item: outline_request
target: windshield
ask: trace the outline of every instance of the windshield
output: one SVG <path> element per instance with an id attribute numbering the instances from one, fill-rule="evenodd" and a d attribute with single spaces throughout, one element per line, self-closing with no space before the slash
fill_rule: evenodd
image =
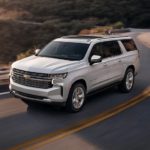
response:
<path id="1" fill-rule="evenodd" d="M 60 59 L 75 60 L 79 60 L 83 59 L 88 49 L 89 45 L 90 44 L 79 43 L 63 42 L 57 41 L 53 41 L 50 43 L 44 48 L 42 50 L 38 55 L 38 56 L 45 57 L 56 58 Z"/>

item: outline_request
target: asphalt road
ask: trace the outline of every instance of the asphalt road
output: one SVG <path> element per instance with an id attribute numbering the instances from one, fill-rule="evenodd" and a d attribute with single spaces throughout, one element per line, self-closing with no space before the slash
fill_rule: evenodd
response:
<path id="1" fill-rule="evenodd" d="M 78 124 L 84 120 L 88 119 L 103 113 L 121 104 L 126 102 L 134 97 L 138 95 L 146 88 L 150 86 L 150 41 L 147 39 L 150 39 L 150 34 L 139 31 L 139 32 L 131 34 L 135 38 L 139 48 L 141 57 L 141 69 L 139 75 L 136 77 L 135 86 L 132 92 L 128 94 L 123 94 L 119 92 L 116 87 L 112 88 L 89 97 L 87 103 L 84 108 L 81 112 L 75 114 L 71 114 L 67 113 L 64 109 L 41 105 L 36 108 L 30 108 L 25 104 L 18 99 L 14 98 L 9 94 L 2 93 L 8 91 L 8 85 L 0 86 L 0 150 L 8 149 L 21 144 L 22 148 L 17 149 L 25 149 L 21 143 L 28 143 L 32 146 L 29 141 L 35 141 L 32 139 L 39 139 L 38 143 L 42 142 L 42 137 L 48 139 L 52 133 L 55 133 L 60 130 L 66 128 L 72 127 L 76 124 Z M 43 150 L 57 150 L 61 149 L 68 150 L 84 150 L 82 149 L 91 150 L 142 150 L 150 150 L 150 99 L 149 94 L 142 102 L 135 105 L 107 119 L 94 124 L 88 127 L 86 127 L 78 131 L 53 141 L 45 144 L 41 144 L 40 147 L 36 147 L 36 149 Z M 49 134 L 49 136 L 44 136 Z"/>

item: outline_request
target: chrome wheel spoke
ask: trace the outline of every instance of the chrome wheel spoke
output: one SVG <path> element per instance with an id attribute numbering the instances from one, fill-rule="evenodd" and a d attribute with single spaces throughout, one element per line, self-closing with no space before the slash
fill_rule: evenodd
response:
<path id="1" fill-rule="evenodd" d="M 131 88 L 132 88 L 134 80 L 134 77 L 132 72 L 128 72 L 126 79 L 126 86 L 129 91 Z"/>
<path id="2" fill-rule="evenodd" d="M 84 91 L 81 87 L 77 87 L 74 91 L 73 94 L 73 98 L 72 96 L 73 100 L 72 99 L 73 103 L 73 105 L 76 109 L 80 109 L 78 108 L 82 107 L 83 103 L 84 103 L 85 95 Z"/>

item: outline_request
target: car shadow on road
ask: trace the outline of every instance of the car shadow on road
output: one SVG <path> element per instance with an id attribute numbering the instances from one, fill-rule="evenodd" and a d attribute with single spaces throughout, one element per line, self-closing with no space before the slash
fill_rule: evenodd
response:
<path id="1" fill-rule="evenodd" d="M 27 111 L 27 113 L 31 114 L 33 113 L 37 114 L 36 113 L 42 112 L 40 113 L 51 114 L 65 114 L 63 115 L 70 114 L 74 114 L 76 113 L 71 113 L 67 112 L 67 109 L 66 111 L 65 106 L 61 106 L 60 104 L 60 106 L 56 104 L 56 106 L 54 103 L 54 105 L 42 103 L 35 103 L 34 105 L 28 106 Z M 81 113 L 85 111 L 86 111 L 86 110 L 89 104 L 89 108 L 90 106 L 91 105 L 95 105 L 95 103 L 96 103 L 101 100 L 101 101 L 107 97 L 107 95 L 113 95 L 117 92 L 118 94 L 118 89 L 116 87 L 112 87 L 110 88 L 106 90 L 100 91 L 101 90 L 97 91 L 96 91 L 87 96 L 87 98 L 84 108 L 79 112 L 77 113 Z"/>
<path id="2" fill-rule="evenodd" d="M 112 88 L 106 90 L 90 96 L 87 99 L 87 101 L 85 106 L 81 112 L 77 113 L 69 113 L 63 108 L 54 106 L 38 104 L 33 107 L 28 107 L 26 112 L 22 112 L 11 116 L 0 119 L 0 145 L 2 145 L 7 148 L 9 145 L 9 147 L 28 140 L 34 138 L 66 128 L 70 127 L 75 124 L 101 113 L 119 104 L 128 99 L 128 94 L 123 94 L 119 92 L 118 91 L 116 87 L 112 87 Z M 8 128 L 7 135 L 5 132 Z M 15 134 L 15 137 L 10 136 Z M 15 100 L 19 101 L 21 100 L 17 99 Z M 16 133 L 20 133 L 18 134 L 16 136 Z M 129 95 L 132 96 L 132 93 Z"/>

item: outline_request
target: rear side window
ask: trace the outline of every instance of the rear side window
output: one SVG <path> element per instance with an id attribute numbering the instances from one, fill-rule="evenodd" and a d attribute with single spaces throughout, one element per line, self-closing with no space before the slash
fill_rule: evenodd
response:
<path id="1" fill-rule="evenodd" d="M 137 50 L 137 48 L 133 40 L 129 39 L 130 40 L 122 40 L 122 42 L 125 48 L 128 52 Z"/>
<path id="2" fill-rule="evenodd" d="M 118 41 L 111 41 L 107 42 L 103 42 L 102 44 L 102 48 L 104 57 L 105 58 L 116 56 L 121 54 L 122 53 L 120 47 L 118 43 Z"/>

